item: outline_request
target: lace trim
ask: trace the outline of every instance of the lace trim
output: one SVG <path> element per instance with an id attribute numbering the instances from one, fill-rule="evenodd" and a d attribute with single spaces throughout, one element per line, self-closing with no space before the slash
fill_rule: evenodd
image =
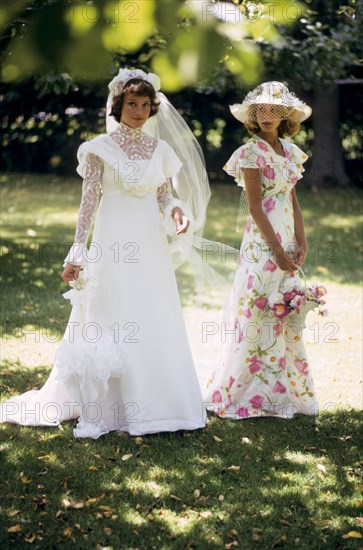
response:
<path id="1" fill-rule="evenodd" d="M 120 123 L 117 129 L 110 134 L 111 139 L 122 149 L 130 160 L 150 160 L 157 146 L 157 140 L 143 132 L 141 128 L 134 129 L 127 126 L 122 123 Z"/>
<path id="2" fill-rule="evenodd" d="M 157 189 L 157 197 L 159 208 L 162 213 L 164 213 L 166 208 L 168 207 L 173 198 L 172 193 L 172 188 L 170 180 L 167 180 L 166 182 Z"/>
<path id="3" fill-rule="evenodd" d="M 79 211 L 78 220 L 75 237 L 75 242 L 85 244 L 87 243 L 89 232 L 98 206 L 101 187 L 101 182 L 103 171 L 103 163 L 101 158 L 92 153 L 87 156 L 87 161 L 84 167 L 82 176 L 83 176 L 82 198 Z"/>

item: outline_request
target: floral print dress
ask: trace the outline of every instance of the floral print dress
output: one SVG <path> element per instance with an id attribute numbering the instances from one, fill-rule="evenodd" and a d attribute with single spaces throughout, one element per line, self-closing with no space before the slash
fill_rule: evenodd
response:
<path id="1" fill-rule="evenodd" d="M 296 274 L 285 274 L 274 261 L 273 251 L 263 239 L 253 218 L 249 216 L 241 246 L 238 265 L 222 331 L 222 355 L 221 366 L 208 381 L 205 398 L 209 410 L 213 410 L 218 416 L 239 419 L 260 416 L 276 416 L 290 418 L 296 413 L 315 414 L 317 406 L 312 379 L 302 338 L 302 331 L 293 313 L 283 319 L 275 316 L 269 304 L 287 278 L 296 278 Z M 274 229 L 279 242 L 286 248 L 295 244 L 293 208 L 291 192 L 304 170 L 302 165 L 308 157 L 296 145 L 281 139 L 284 156 L 278 155 L 266 141 L 255 135 L 244 145 L 235 151 L 224 168 L 227 173 L 234 176 L 239 186 L 244 187 L 243 172 L 245 168 L 259 168 L 263 209 Z"/>

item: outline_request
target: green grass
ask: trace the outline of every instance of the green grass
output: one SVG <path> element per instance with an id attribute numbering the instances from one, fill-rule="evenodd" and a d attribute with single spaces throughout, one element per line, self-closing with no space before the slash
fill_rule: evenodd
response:
<path id="1" fill-rule="evenodd" d="M 207 429 L 193 433 L 163 434 L 133 438 L 110 434 L 96 441 L 75 440 L 72 433 L 73 422 L 67 422 L 59 428 L 27 428 L 6 424 L 0 425 L 0 548 L 31 548 L 192 549 L 265 549 L 283 547 L 287 549 L 363 549 L 363 540 L 348 533 L 363 533 L 362 504 L 363 477 L 360 432 L 362 413 L 355 409 L 345 409 L 336 405 L 332 412 L 324 412 L 316 418 L 300 416 L 293 420 L 256 419 L 240 422 L 224 421 L 211 417 Z M 13 340 L 19 342 L 21 327 L 38 327 L 60 335 L 69 315 L 69 307 L 60 294 L 67 289 L 60 278 L 61 264 L 73 236 L 80 194 L 80 181 L 10 175 L 3 178 L 1 194 L 2 222 L 3 283 L 2 310 L 3 334 L 18 337 Z M 327 191 L 317 194 L 302 188 L 299 197 L 305 216 L 311 251 L 305 270 L 308 277 L 347 286 L 355 292 L 361 277 L 361 215 L 362 193 L 354 189 Z M 238 246 L 241 235 L 234 233 L 240 192 L 234 185 L 215 185 L 212 190 L 212 198 L 208 214 L 207 237 Z M 43 385 L 50 371 L 47 361 L 35 366 L 21 356 L 18 360 L 3 359 L 0 382 L 0 393 L 2 398 Z M 181 271 L 181 288 L 187 294 L 190 282 L 186 271 Z M 182 298 L 187 305 L 191 298 L 187 295 Z"/>

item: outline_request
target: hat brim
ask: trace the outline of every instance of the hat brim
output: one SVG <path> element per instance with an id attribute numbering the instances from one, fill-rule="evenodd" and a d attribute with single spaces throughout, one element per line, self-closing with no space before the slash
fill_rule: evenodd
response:
<path id="1" fill-rule="evenodd" d="M 238 120 L 244 124 L 249 118 L 248 113 L 248 108 L 253 104 L 240 103 L 242 104 L 236 104 L 230 105 L 230 110 L 233 116 Z M 308 105 L 304 104 L 294 105 L 292 108 L 297 112 L 297 116 L 292 117 L 301 122 L 305 120 L 311 116 L 312 110 Z M 284 105 L 287 107 L 292 107 L 290 106 Z"/>

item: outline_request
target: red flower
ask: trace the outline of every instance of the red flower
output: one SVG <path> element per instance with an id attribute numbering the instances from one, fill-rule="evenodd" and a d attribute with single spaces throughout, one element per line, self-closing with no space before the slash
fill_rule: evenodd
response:
<path id="1" fill-rule="evenodd" d="M 222 397 L 221 392 L 217 390 L 217 391 L 214 392 L 212 396 L 212 402 L 215 403 L 221 403 L 222 401 Z"/>
<path id="2" fill-rule="evenodd" d="M 265 166 L 266 164 L 266 162 L 263 156 L 259 155 L 258 156 L 256 162 L 257 166 L 260 167 L 260 168 Z"/>
<path id="3" fill-rule="evenodd" d="M 255 306 L 262 310 L 265 309 L 267 302 L 268 304 L 268 300 L 266 297 L 260 296 L 254 300 L 254 304 L 257 305 Z"/>
<path id="4" fill-rule="evenodd" d="M 256 354 L 254 356 L 250 358 L 249 363 L 249 369 L 251 374 L 253 374 L 260 371 L 262 367 L 265 364 L 259 359 L 258 358 Z"/>
<path id="5" fill-rule="evenodd" d="M 242 407 L 240 407 L 236 412 L 235 414 L 240 417 L 243 418 L 245 418 L 249 416 L 249 413 L 247 409 Z"/>
<path id="6" fill-rule="evenodd" d="M 252 399 L 248 400 L 255 409 L 261 409 L 264 401 L 264 397 L 259 395 L 255 395 Z"/>
<path id="7" fill-rule="evenodd" d="M 286 368 L 286 357 L 281 357 L 278 362 L 279 366 L 282 370 L 285 370 Z"/>
<path id="8" fill-rule="evenodd" d="M 250 275 L 248 278 L 247 288 L 248 290 L 252 288 L 254 279 L 254 275 Z"/>
<path id="9" fill-rule="evenodd" d="M 263 271 L 267 271 L 274 272 L 277 268 L 277 264 L 272 261 L 269 258 L 265 263 L 263 267 Z"/>
<path id="10" fill-rule="evenodd" d="M 268 148 L 266 144 L 265 143 L 261 141 L 257 141 L 257 147 L 265 152 L 267 152 Z"/>
<path id="11" fill-rule="evenodd" d="M 272 390 L 273 393 L 279 393 L 281 394 L 286 393 L 286 387 L 278 381 L 277 381 L 274 386 Z"/>
<path id="12" fill-rule="evenodd" d="M 305 361 L 297 358 L 297 359 L 294 360 L 294 363 L 298 370 L 301 374 L 308 375 L 308 363 Z"/>
<path id="13" fill-rule="evenodd" d="M 289 314 L 289 309 L 285 304 L 277 303 L 272 308 L 272 310 L 275 316 L 281 319 Z"/>
<path id="14" fill-rule="evenodd" d="M 266 178 L 270 180 L 274 180 L 276 174 L 272 166 L 266 165 L 263 171 L 263 174 Z"/>

